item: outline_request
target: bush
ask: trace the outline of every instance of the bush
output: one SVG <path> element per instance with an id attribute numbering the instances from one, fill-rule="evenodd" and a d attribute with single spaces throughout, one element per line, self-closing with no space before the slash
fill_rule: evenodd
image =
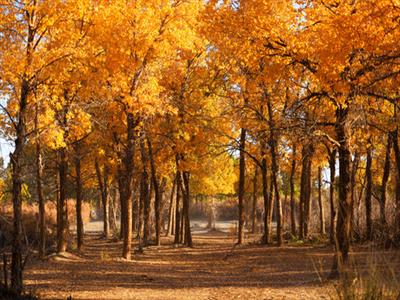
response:
<path id="1" fill-rule="evenodd" d="M 22 216 L 24 240 L 28 244 L 33 245 L 37 245 L 39 237 L 39 221 L 38 204 L 29 204 L 23 203 L 22 208 Z M 55 242 L 56 236 L 57 212 L 56 204 L 49 201 L 45 203 L 46 218 L 45 216 L 46 226 L 46 246 L 49 247 Z M 1 228 L 5 235 L 7 243 L 11 243 L 12 237 L 12 214 L 13 210 L 11 204 L 4 204 L 0 209 L 0 222 Z M 76 217 L 75 200 L 69 199 L 67 202 L 69 224 L 76 224 Z M 82 206 L 82 216 L 84 225 L 90 221 L 90 206 L 88 203 L 84 202 Z"/>

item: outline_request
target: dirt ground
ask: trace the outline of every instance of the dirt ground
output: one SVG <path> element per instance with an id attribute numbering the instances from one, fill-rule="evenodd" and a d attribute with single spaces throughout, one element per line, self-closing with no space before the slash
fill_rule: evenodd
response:
<path id="1" fill-rule="evenodd" d="M 249 237 L 246 245 L 232 248 L 236 238 L 227 232 L 215 231 L 206 233 L 199 231 L 194 234 L 194 249 L 172 246 L 172 238 L 163 238 L 162 246 L 146 248 L 143 254 L 135 254 L 132 261 L 125 261 L 120 258 L 122 250 L 121 242 L 103 240 L 98 232 L 88 233 L 85 238 L 85 246 L 82 254 L 53 257 L 44 262 L 33 258 L 28 263 L 25 274 L 25 283 L 27 288 L 44 299 L 115 299 L 234 299 L 333 299 L 335 295 L 334 283 L 326 280 L 333 260 L 333 252 L 331 247 L 315 246 L 286 246 L 279 248 L 272 246 L 262 246 L 251 241 L 257 237 Z M 379 254 L 391 262 L 394 269 L 400 270 L 399 252 L 387 251 Z M 352 256 L 360 268 L 367 265 L 368 250 L 358 249 Z"/>

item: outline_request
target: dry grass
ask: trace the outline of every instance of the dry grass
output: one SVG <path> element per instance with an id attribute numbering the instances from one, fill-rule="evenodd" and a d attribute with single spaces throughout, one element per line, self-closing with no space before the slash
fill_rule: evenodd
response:
<path id="1" fill-rule="evenodd" d="M 39 227 L 39 221 L 38 204 L 31 204 L 23 203 L 22 210 L 23 227 L 25 239 L 28 244 L 34 244 L 38 241 Z M 48 201 L 45 205 L 46 216 L 47 244 L 50 245 L 54 240 L 56 232 L 56 227 L 57 211 L 55 203 Z M 0 208 L 0 224 L 3 232 L 5 233 L 7 241 L 11 241 L 12 231 L 12 204 L 3 204 Z M 71 199 L 67 200 L 68 210 L 68 219 L 70 224 L 76 222 L 75 200 Z M 82 214 L 84 225 L 90 221 L 90 205 L 85 202 L 82 206 Z"/>

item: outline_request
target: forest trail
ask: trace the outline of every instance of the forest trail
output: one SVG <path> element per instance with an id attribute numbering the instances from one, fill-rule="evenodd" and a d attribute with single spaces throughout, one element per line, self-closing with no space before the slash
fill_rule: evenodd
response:
<path id="1" fill-rule="evenodd" d="M 122 248 L 121 242 L 102 240 L 98 232 L 86 233 L 84 254 L 59 261 L 52 260 L 44 262 L 33 260 L 28 264 L 25 277 L 28 290 L 33 289 L 44 299 L 65 299 L 70 296 L 74 299 L 214 299 L 330 299 L 334 292 L 332 283 L 321 284 L 319 275 L 325 278 L 332 262 L 332 249 L 325 247 L 291 247 L 287 246 L 282 248 L 262 246 L 251 242 L 255 237 L 248 236 L 249 244 L 232 249 L 235 239 L 233 235 L 218 231 L 204 233 L 194 233 L 194 249 L 172 247 L 172 238 L 163 238 L 161 247 L 153 246 L 145 249 L 143 254 L 135 254 L 131 263 L 120 259 Z"/>

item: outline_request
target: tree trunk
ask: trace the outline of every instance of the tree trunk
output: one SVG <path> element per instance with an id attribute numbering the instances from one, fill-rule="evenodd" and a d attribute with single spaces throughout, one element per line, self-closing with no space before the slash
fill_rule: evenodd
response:
<path id="1" fill-rule="evenodd" d="M 39 213 L 39 243 L 38 248 L 39 256 L 42 260 L 44 258 L 46 250 L 46 235 L 45 212 L 45 201 L 42 188 L 43 166 L 42 154 L 40 137 L 39 132 L 38 120 L 39 110 L 39 104 L 36 104 L 35 117 L 36 146 L 36 186 L 38 199 Z"/>
<path id="2" fill-rule="evenodd" d="M 240 147 L 239 145 L 240 154 L 239 171 L 240 169 L 239 179 L 238 202 L 238 208 L 239 214 L 238 219 L 238 239 L 237 244 L 242 244 L 244 240 L 244 224 L 245 220 L 244 203 L 245 181 L 245 155 L 246 133 L 246 129 L 242 128 L 240 138 Z"/>
<path id="3" fill-rule="evenodd" d="M 75 161 L 76 183 L 76 205 L 77 239 L 77 243 L 78 251 L 80 251 L 82 247 L 84 239 L 83 235 L 84 235 L 83 221 L 82 216 L 82 186 L 81 165 L 80 147 L 79 143 L 76 143 L 75 148 Z"/>
<path id="4" fill-rule="evenodd" d="M 142 169 L 141 188 L 141 194 L 140 196 L 143 203 L 143 212 L 144 216 L 143 231 L 143 242 L 146 247 L 149 243 L 150 235 L 150 200 L 151 202 L 150 195 L 150 189 L 149 184 L 150 186 L 149 176 L 147 168 L 147 164 L 148 162 L 147 158 L 147 154 L 145 150 L 145 145 L 143 139 L 141 139 L 140 144 L 141 155 L 142 165 L 143 171 Z"/>
<path id="5" fill-rule="evenodd" d="M 253 192 L 252 215 L 252 233 L 254 234 L 256 231 L 257 218 L 256 214 L 257 210 L 257 195 L 258 189 L 257 185 L 258 173 L 258 165 L 255 165 L 255 168 L 253 182 Z"/>
<path id="6" fill-rule="evenodd" d="M 119 236 L 120 240 L 123 240 L 125 231 L 124 227 L 126 223 L 126 212 L 124 199 L 125 199 L 124 193 L 125 195 L 125 188 L 123 175 L 122 174 L 123 172 L 119 167 L 117 172 L 118 184 L 119 197 L 120 211 L 120 232 Z"/>
<path id="7" fill-rule="evenodd" d="M 337 150 L 333 149 L 329 155 L 330 178 L 330 188 L 329 192 L 330 196 L 329 195 L 330 203 L 330 241 L 333 245 L 335 242 L 335 221 L 336 217 L 335 198 L 335 192 L 336 170 L 336 158 Z"/>
<path id="8" fill-rule="evenodd" d="M 68 166 L 68 162 L 66 154 L 66 149 L 62 147 L 59 151 L 59 164 L 58 168 L 59 174 L 59 196 L 57 206 L 57 252 L 65 252 L 67 249 L 67 239 L 68 225 L 67 206 L 66 202 L 67 198 L 67 193 L 66 189 Z"/>
<path id="9" fill-rule="evenodd" d="M 174 197 L 176 185 L 176 178 L 174 178 L 170 196 L 170 200 L 168 214 L 168 224 L 167 229 L 166 236 L 171 235 L 173 234 L 174 222 L 173 223 L 174 213 Z"/>
<path id="10" fill-rule="evenodd" d="M 338 213 L 336 229 L 336 246 L 337 250 L 336 265 L 336 270 L 344 264 L 347 264 L 350 245 L 351 223 L 351 216 L 352 202 L 350 192 L 351 185 L 350 170 L 351 157 L 349 141 L 350 141 L 349 132 L 348 108 L 338 108 L 336 112 L 336 124 L 335 129 L 337 137 L 336 139 L 339 143 L 338 149 L 339 155 L 339 186 L 338 209 Z"/>
<path id="11" fill-rule="evenodd" d="M 183 213 L 185 220 L 185 235 L 184 244 L 188 246 L 189 247 L 193 247 L 193 243 L 192 238 L 190 224 L 190 218 L 189 214 L 190 208 L 190 174 L 187 170 L 182 173 L 183 179 L 183 185 L 184 189 L 183 198 Z"/>
<path id="12" fill-rule="evenodd" d="M 319 215 L 320 217 L 320 233 L 321 235 L 325 235 L 326 234 L 325 227 L 325 213 L 323 204 L 322 199 L 322 170 L 320 166 L 318 169 L 318 201 L 320 213 Z"/>
<path id="13" fill-rule="evenodd" d="M 176 197 L 175 220 L 175 229 L 174 244 L 179 244 L 180 238 L 180 223 L 181 218 L 180 209 L 181 186 L 181 173 L 178 169 L 177 171 L 176 178 Z"/>
<path id="14" fill-rule="evenodd" d="M 22 253 L 22 201 L 21 197 L 22 181 L 22 157 L 25 151 L 26 135 L 26 122 L 27 102 L 30 89 L 29 84 L 26 78 L 23 78 L 22 82 L 19 106 L 18 122 L 16 130 L 16 136 L 14 152 L 10 155 L 10 159 L 12 167 L 12 190 L 13 212 L 13 232 L 12 251 L 11 274 L 11 288 L 18 294 L 22 292 L 23 286 Z"/>
<path id="15" fill-rule="evenodd" d="M 137 125 L 137 120 L 136 123 L 132 113 L 127 113 L 127 142 L 124 159 L 123 158 L 124 172 L 123 177 L 124 191 L 123 195 L 120 195 L 123 203 L 125 211 L 124 216 L 123 247 L 123 251 L 122 255 L 124 259 L 131 260 L 132 224 L 132 202 L 133 186 L 134 164 L 135 136 L 135 128 Z"/>
<path id="16" fill-rule="evenodd" d="M 398 127 L 396 130 L 392 132 L 392 136 L 393 148 L 395 156 L 396 167 L 397 173 L 395 186 L 396 188 L 396 192 L 395 196 L 396 202 L 395 221 L 396 231 L 396 237 L 395 237 L 398 242 L 400 242 L 400 149 L 398 139 L 399 139 L 398 132 Z"/>
<path id="17" fill-rule="evenodd" d="M 291 232 L 293 236 L 296 236 L 296 220 L 295 201 L 294 197 L 295 189 L 295 185 L 294 180 L 295 182 L 296 164 L 296 147 L 297 146 L 293 145 L 292 162 L 291 166 L 290 181 L 290 210 L 291 228 Z"/>
<path id="18" fill-rule="evenodd" d="M 273 116 L 272 104 L 269 97 L 267 97 L 267 103 L 269 120 L 270 134 L 270 138 L 271 164 L 271 184 L 273 185 L 275 193 L 276 216 L 277 226 L 277 238 L 278 246 L 282 246 L 282 210 L 278 182 L 279 169 L 277 152 L 278 140 L 275 131 L 275 124 Z"/>
<path id="19" fill-rule="evenodd" d="M 266 153 L 266 143 L 264 142 L 263 141 L 261 150 L 262 160 L 262 165 L 261 169 L 263 194 L 264 214 L 264 215 L 263 221 L 264 225 L 263 243 L 268 244 L 270 240 L 270 229 L 269 224 L 270 226 L 269 217 L 269 213 L 268 211 L 270 199 L 268 191 L 268 182 L 267 165 L 267 161 L 265 157 Z"/>
<path id="20" fill-rule="evenodd" d="M 387 140 L 387 144 L 385 156 L 384 169 L 382 178 L 381 191 L 381 196 L 379 200 L 380 212 L 380 218 L 381 226 L 384 227 L 387 225 L 386 214 L 385 210 L 386 204 L 386 200 L 387 184 L 389 179 L 390 173 L 391 158 L 392 138 L 391 134 L 389 132 Z"/>
<path id="21" fill-rule="evenodd" d="M 151 169 L 151 175 L 155 193 L 155 200 L 154 204 L 155 216 L 155 223 L 156 239 L 155 241 L 157 246 L 160 246 L 161 223 L 160 213 L 161 203 L 160 186 L 157 177 L 156 169 L 153 154 L 152 146 L 151 142 L 149 138 L 147 138 L 149 156 Z"/>
<path id="22" fill-rule="evenodd" d="M 309 233 L 310 224 L 311 206 L 311 171 L 312 157 L 314 150 L 312 143 L 308 143 L 303 146 L 302 155 L 302 171 L 301 176 L 300 199 L 300 238 L 307 238 Z"/>
<path id="23" fill-rule="evenodd" d="M 372 240 L 372 149 L 370 145 L 367 150 L 366 174 L 366 195 L 365 199 L 366 215 L 366 236 L 368 240 Z"/>
<path id="24" fill-rule="evenodd" d="M 95 166 L 98 183 L 101 199 L 103 211 L 103 233 L 105 238 L 108 239 L 109 237 L 109 227 L 110 229 L 109 222 L 109 197 L 108 176 L 108 167 L 104 164 L 103 168 L 103 172 L 102 174 L 100 166 L 97 160 L 95 162 Z"/>

